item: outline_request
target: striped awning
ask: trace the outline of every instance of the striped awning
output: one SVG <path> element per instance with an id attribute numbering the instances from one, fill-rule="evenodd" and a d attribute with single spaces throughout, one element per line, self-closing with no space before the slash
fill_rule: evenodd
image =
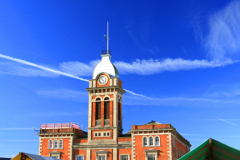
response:
<path id="1" fill-rule="evenodd" d="M 210 138 L 211 139 L 209 139 L 205 141 L 200 145 L 196 148 L 190 152 L 178 159 L 180 160 L 214 160 L 240 160 L 240 150 L 233 148 L 215 140 Z"/>

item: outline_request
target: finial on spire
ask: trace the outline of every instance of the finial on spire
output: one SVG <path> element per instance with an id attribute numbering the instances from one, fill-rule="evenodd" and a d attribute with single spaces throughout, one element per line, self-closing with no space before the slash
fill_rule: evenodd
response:
<path id="1" fill-rule="evenodd" d="M 107 54 L 109 50 L 109 22 L 107 20 Z"/>
<path id="2" fill-rule="evenodd" d="M 102 51 L 102 54 L 107 54 L 111 55 L 111 53 L 109 49 L 109 23 L 107 20 L 107 35 L 103 35 L 107 38 L 105 38 L 107 45 L 107 49 Z"/>

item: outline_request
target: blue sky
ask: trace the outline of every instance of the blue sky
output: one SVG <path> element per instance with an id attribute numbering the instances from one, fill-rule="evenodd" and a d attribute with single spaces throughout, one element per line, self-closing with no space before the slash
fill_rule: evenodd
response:
<path id="1" fill-rule="evenodd" d="M 88 1 L 75 0 L 67 1 L 54 0 L 48 1 L 29 1 L 0 0 L 0 114 L 0 157 L 12 157 L 21 151 L 38 154 L 38 137 L 32 127 L 39 128 L 42 123 L 77 122 L 87 130 L 88 97 L 86 89 L 89 85 L 85 80 L 90 79 L 95 65 L 99 62 L 102 49 L 105 49 L 104 35 L 106 34 L 106 22 L 109 21 L 110 48 L 112 53 L 112 61 L 119 70 L 124 89 L 129 90 L 125 94 L 123 100 L 123 121 L 124 133 L 131 129 L 131 125 L 141 125 L 153 120 L 163 123 L 171 123 L 192 145 L 191 150 L 210 137 L 233 147 L 239 149 L 240 136 L 240 80 L 240 1 L 223 0 L 219 1 L 211 0 L 173 1 L 169 0 L 137 1 L 98 1 L 94 0 Z"/>

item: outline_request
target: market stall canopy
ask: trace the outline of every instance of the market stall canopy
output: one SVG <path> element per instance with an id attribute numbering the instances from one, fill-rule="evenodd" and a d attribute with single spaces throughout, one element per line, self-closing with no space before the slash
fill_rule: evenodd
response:
<path id="1" fill-rule="evenodd" d="M 210 138 L 204 142 L 196 148 L 183 156 L 177 160 L 192 160 L 196 159 L 201 160 L 240 160 L 240 150 L 233 148 L 215 140 Z"/>

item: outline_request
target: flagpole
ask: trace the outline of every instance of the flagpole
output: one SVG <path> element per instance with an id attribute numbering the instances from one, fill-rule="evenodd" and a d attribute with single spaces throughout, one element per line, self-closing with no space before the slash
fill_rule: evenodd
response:
<path id="1" fill-rule="evenodd" d="M 109 22 L 107 20 L 107 54 L 109 54 L 109 31 L 108 26 L 109 28 Z"/>

